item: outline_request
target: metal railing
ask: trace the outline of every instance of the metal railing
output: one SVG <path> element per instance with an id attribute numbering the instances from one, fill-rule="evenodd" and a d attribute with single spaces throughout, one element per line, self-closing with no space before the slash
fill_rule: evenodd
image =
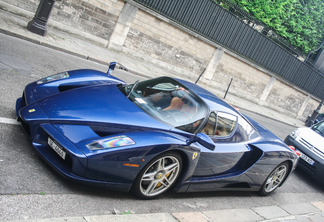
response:
<path id="1" fill-rule="evenodd" d="M 294 85 L 321 99 L 324 99 L 324 78 L 323 74 L 319 72 L 297 58 L 284 48 L 251 27 L 234 14 L 223 8 L 211 0 L 133 0 L 140 4 L 162 15 L 208 39 L 240 55 L 266 69 L 280 76 Z"/>

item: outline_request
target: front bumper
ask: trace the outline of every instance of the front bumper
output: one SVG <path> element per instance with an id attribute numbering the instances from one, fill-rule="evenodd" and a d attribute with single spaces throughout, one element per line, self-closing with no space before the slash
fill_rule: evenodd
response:
<path id="1" fill-rule="evenodd" d="M 46 162 L 56 171 L 65 178 L 82 183 L 95 185 L 114 190 L 123 191 L 129 191 L 131 187 L 132 183 L 124 183 L 120 182 L 99 180 L 91 178 L 87 178 L 86 176 L 88 165 L 88 159 L 85 153 L 84 153 L 77 147 L 51 124 L 49 122 L 48 117 L 44 114 L 42 110 L 36 103 L 26 106 L 24 98 L 19 98 L 16 103 L 16 110 L 18 121 L 20 121 L 24 129 L 30 138 L 35 149 Z M 48 144 L 48 138 L 50 138 L 58 144 L 66 154 L 65 159 L 62 159 Z"/>
<path id="2" fill-rule="evenodd" d="M 130 190 L 131 184 L 114 182 L 110 181 L 105 181 L 88 178 L 87 179 L 86 174 L 88 163 L 88 159 L 86 155 L 77 147 L 69 140 L 60 133 L 50 123 L 40 124 L 40 128 L 44 131 L 43 135 L 40 135 L 40 138 L 44 138 L 36 142 L 33 142 L 33 145 L 40 154 L 43 159 L 56 171 L 61 175 L 66 178 L 72 180 L 76 182 L 95 185 L 114 190 L 122 191 L 126 191 L 126 192 Z M 48 137 L 52 138 L 55 142 L 59 144 L 62 149 L 66 152 L 66 156 L 64 160 L 48 145 L 45 138 L 49 138 Z"/>
<path id="3" fill-rule="evenodd" d="M 306 161 L 302 158 L 299 158 L 298 167 L 302 169 L 310 175 L 319 181 L 323 183 L 324 183 L 324 160 L 319 157 L 306 147 L 294 139 L 289 135 L 285 138 L 285 141 L 284 141 L 287 145 L 291 145 L 295 147 L 296 149 L 297 150 L 301 152 L 311 159 L 314 160 L 314 164 L 311 164 Z"/>

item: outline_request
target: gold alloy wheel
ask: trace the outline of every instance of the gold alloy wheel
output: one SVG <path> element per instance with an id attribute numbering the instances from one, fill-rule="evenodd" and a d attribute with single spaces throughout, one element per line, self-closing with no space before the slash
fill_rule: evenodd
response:
<path id="1" fill-rule="evenodd" d="M 143 195 L 149 197 L 157 196 L 170 188 L 175 182 L 179 175 L 181 167 L 181 164 L 178 157 L 171 155 L 167 155 L 159 158 L 151 164 L 143 174 L 140 181 L 140 190 Z"/>
<path id="2" fill-rule="evenodd" d="M 288 166 L 285 164 L 281 164 L 270 174 L 266 181 L 265 188 L 265 192 L 268 193 L 272 192 L 273 191 L 282 183 L 286 176 L 288 172 Z"/>

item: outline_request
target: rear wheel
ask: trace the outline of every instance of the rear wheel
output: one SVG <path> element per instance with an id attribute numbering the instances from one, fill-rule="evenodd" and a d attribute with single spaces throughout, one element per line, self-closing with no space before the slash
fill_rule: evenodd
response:
<path id="1" fill-rule="evenodd" d="M 279 164 L 269 175 L 262 186 L 259 191 L 260 194 L 265 196 L 269 194 L 278 188 L 283 182 L 287 176 L 289 172 L 289 167 L 288 163 L 284 162 L 284 163 Z"/>
<path id="2" fill-rule="evenodd" d="M 170 152 L 161 155 L 155 158 L 146 165 L 137 177 L 134 183 L 133 188 L 133 192 L 139 197 L 143 199 L 150 199 L 158 196 L 170 189 L 175 183 L 180 174 L 182 166 L 182 160 L 180 155 L 174 152 Z"/>

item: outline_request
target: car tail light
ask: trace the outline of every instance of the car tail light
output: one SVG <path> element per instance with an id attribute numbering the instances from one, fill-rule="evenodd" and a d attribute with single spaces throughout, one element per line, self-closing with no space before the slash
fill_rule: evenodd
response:
<path id="1" fill-rule="evenodd" d="M 294 146 L 289 145 L 288 147 L 294 151 L 299 157 L 301 154 L 298 150 L 296 150 Z"/>

